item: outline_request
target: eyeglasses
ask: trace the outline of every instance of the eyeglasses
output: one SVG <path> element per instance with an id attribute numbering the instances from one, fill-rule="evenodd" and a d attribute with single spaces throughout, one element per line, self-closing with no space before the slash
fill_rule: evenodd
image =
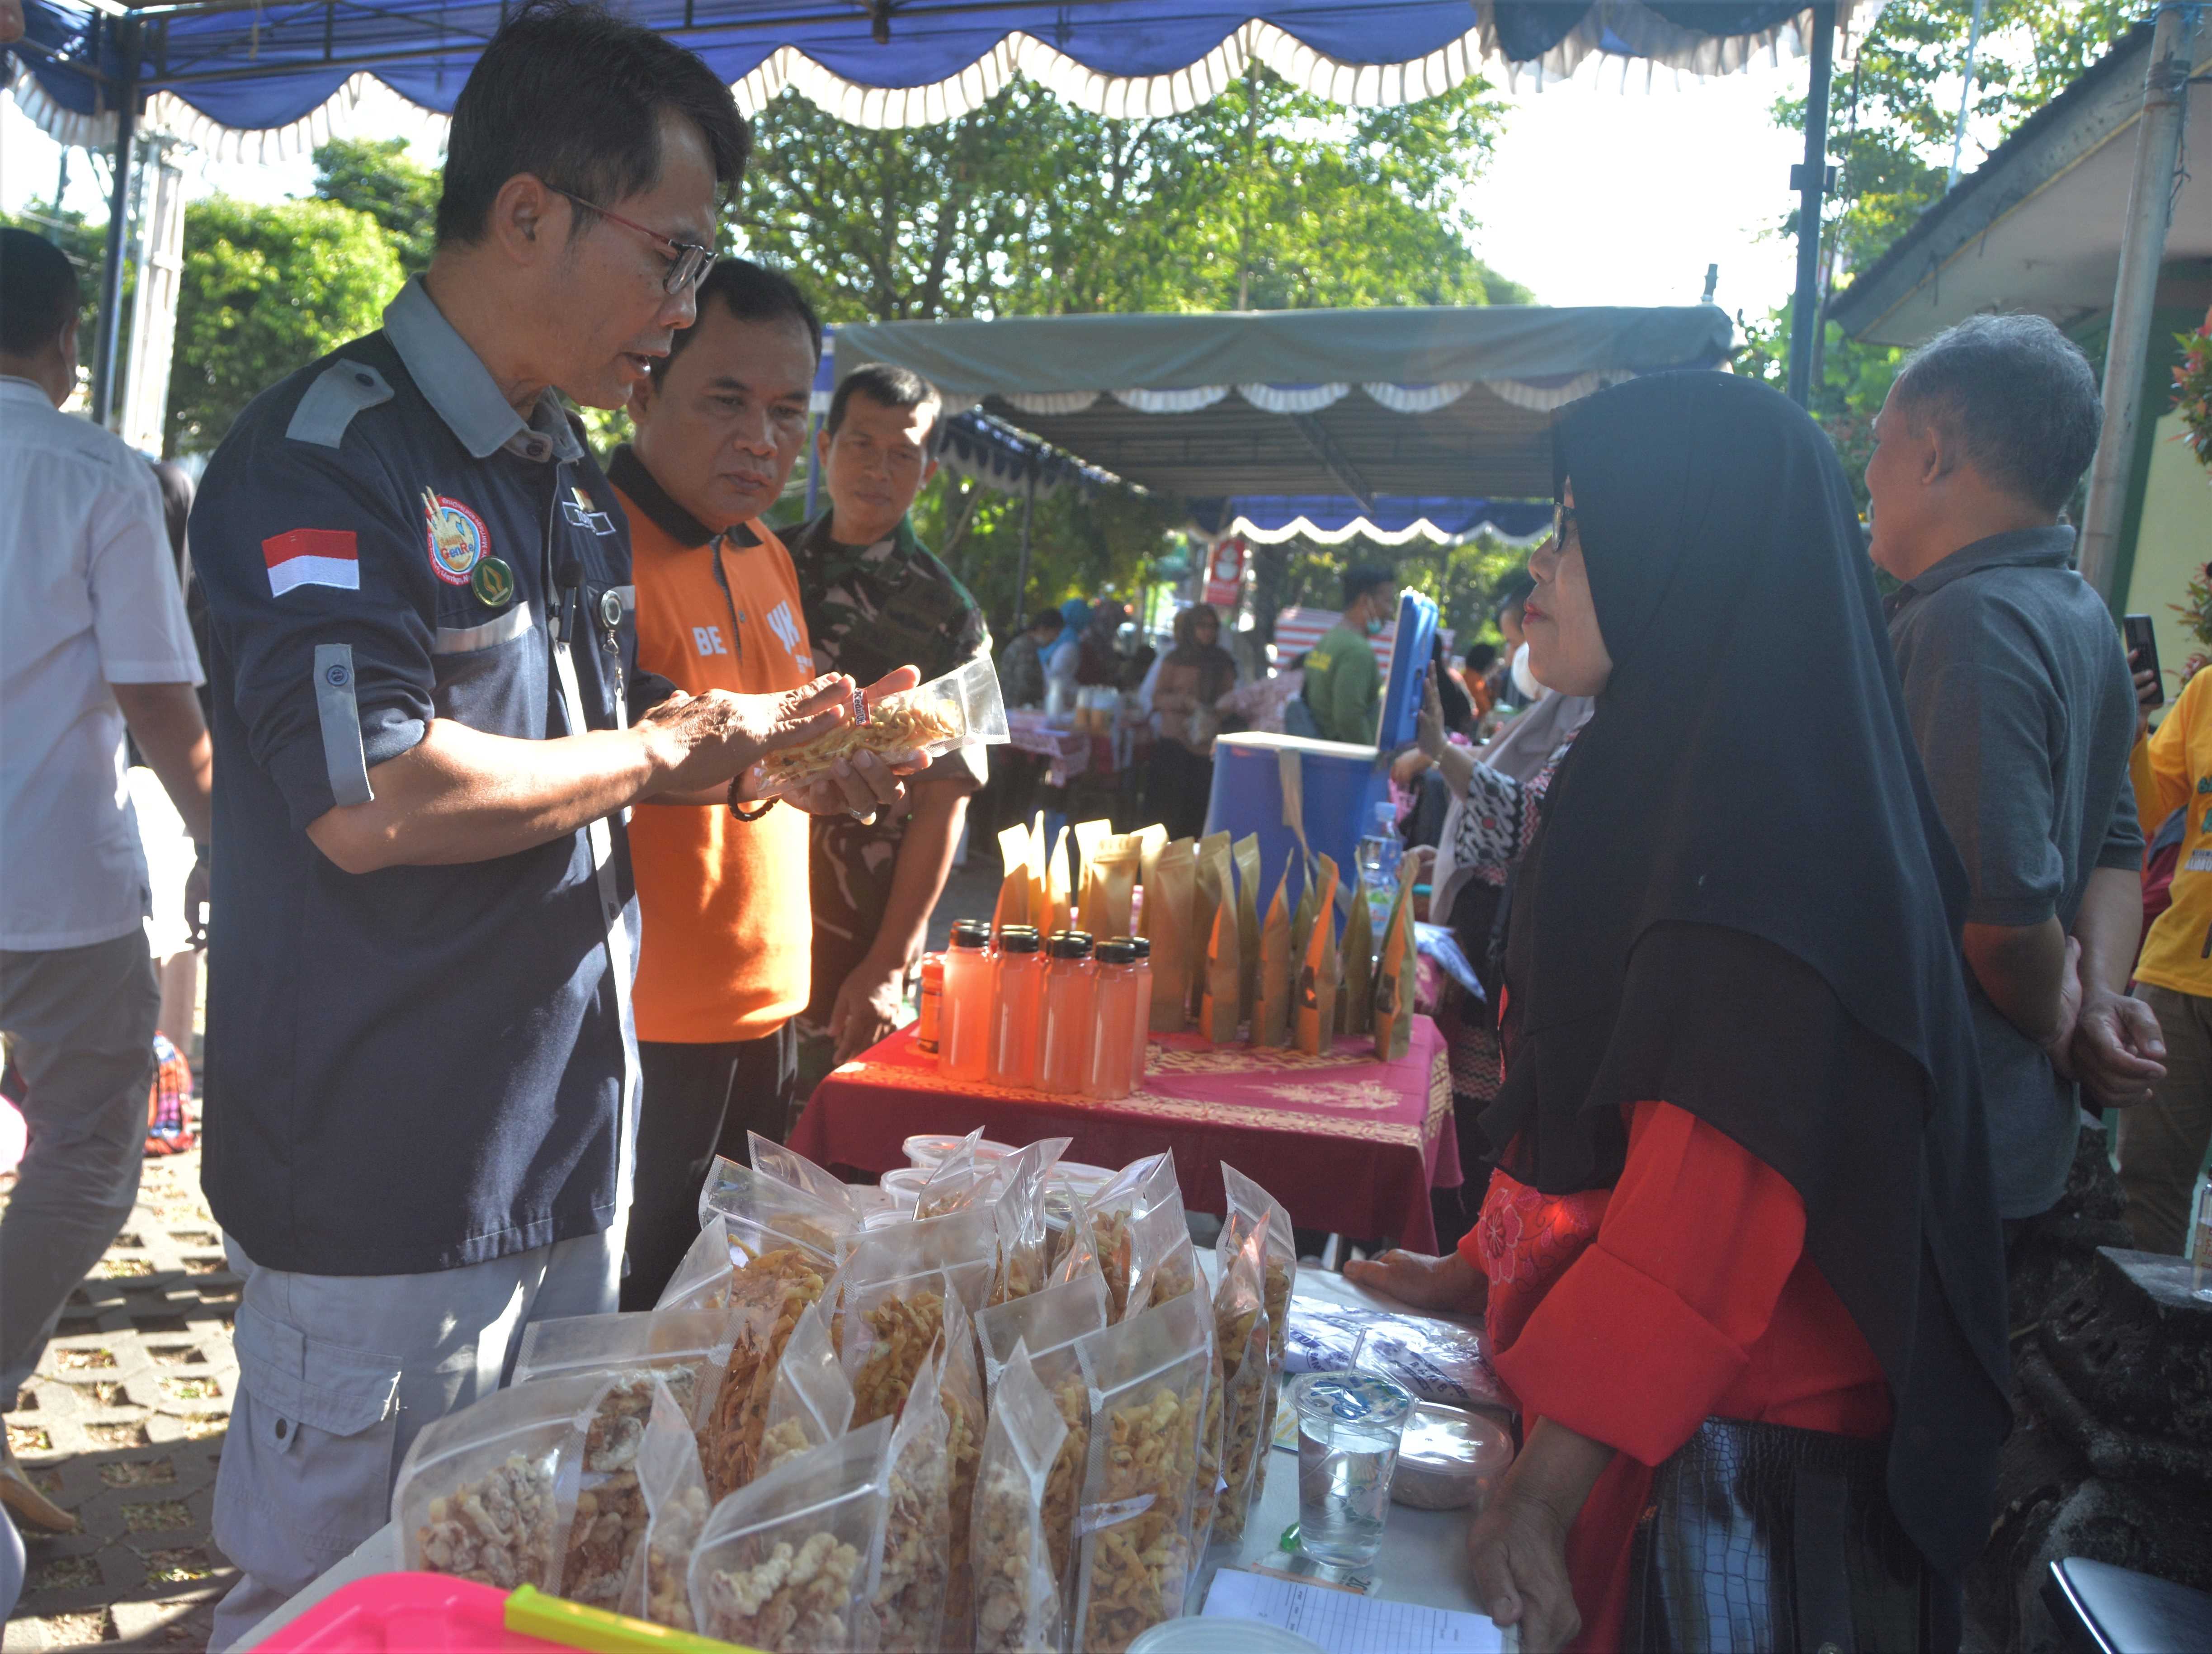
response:
<path id="1" fill-rule="evenodd" d="M 1555 512 L 1552 536 L 1556 550 L 1565 551 L 1568 533 L 1576 527 L 1577 515 L 1573 508 L 1562 504 L 1555 505 Z"/>
<path id="2" fill-rule="evenodd" d="M 678 241 L 614 213 L 580 197 L 549 185 L 553 192 L 620 226 L 643 235 L 655 245 L 669 262 L 664 284 L 665 291 L 672 295 L 697 283 L 705 274 L 714 257 L 713 249 L 697 244 Z"/>

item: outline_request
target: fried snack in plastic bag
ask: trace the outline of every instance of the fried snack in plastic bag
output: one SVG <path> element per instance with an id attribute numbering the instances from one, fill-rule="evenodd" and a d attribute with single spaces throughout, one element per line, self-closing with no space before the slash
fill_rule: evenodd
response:
<path id="1" fill-rule="evenodd" d="M 1150 1028 L 1153 1033 L 1179 1031 L 1188 1025 L 1192 976 L 1196 841 L 1187 839 L 1169 842 L 1145 860 L 1141 929 L 1153 945 L 1150 960 L 1152 993 Z"/>
<path id="2" fill-rule="evenodd" d="M 1214 1517 L 1213 1540 L 1234 1545 L 1242 1542 L 1252 1499 L 1255 1464 L 1266 1450 L 1268 1397 L 1275 1383 L 1268 1354 L 1270 1330 L 1263 1296 L 1269 1214 L 1263 1213 L 1256 1226 L 1235 1213 L 1224 1223 L 1218 1250 L 1219 1282 L 1212 1302 L 1221 1373 L 1222 1487 Z"/>
<path id="3" fill-rule="evenodd" d="M 585 1440 L 593 1406 L 607 1387 L 604 1375 L 586 1374 L 500 1390 L 425 1426 L 410 1446 L 395 1485 L 391 1508 L 408 1569 L 444 1573 L 510 1591 L 526 1583 L 549 1593 L 557 1590 L 568 1524 L 580 1474 Z"/>
<path id="4" fill-rule="evenodd" d="M 1063 1602 L 1046 1536 L 1044 1511 L 1048 1482 L 1068 1432 L 1059 1409 L 1035 1371 L 1024 1344 L 1018 1339 L 993 1389 L 989 1422 L 978 1469 L 972 1516 L 975 1622 L 974 1645 L 979 1654 L 1058 1654 L 1062 1646 Z"/>
<path id="5" fill-rule="evenodd" d="M 724 1310 L 727 1308 L 729 1283 L 734 1267 L 725 1221 L 718 1213 L 706 1221 L 664 1288 L 655 1307 L 661 1310 Z"/>
<path id="6" fill-rule="evenodd" d="M 744 1487 L 756 1470 L 777 1365 L 800 1315 L 823 1296 L 833 1270 L 823 1254 L 799 1244 L 787 1244 L 755 1255 L 733 1277 L 732 1287 L 732 1335 L 731 1353 L 708 1431 L 702 1433 L 701 1452 L 710 1493 L 720 1497 Z"/>
<path id="7" fill-rule="evenodd" d="M 787 1461 L 715 1506 L 692 1555 L 688 1584 L 695 1624 L 702 1634 L 781 1654 L 843 1654 L 873 1646 L 868 1564 L 880 1546 L 888 1497 L 890 1420 L 880 1420 Z"/>
<path id="8" fill-rule="evenodd" d="M 951 1522 L 945 1635 L 948 1642 L 965 1648 L 972 1639 L 973 1585 L 970 1547 L 970 1520 L 975 1480 L 987 1418 L 987 1401 L 978 1356 L 975 1323 L 957 1292 L 947 1303 L 943 1335 L 939 1406 L 945 1417 Z"/>
<path id="9" fill-rule="evenodd" d="M 1334 912 L 1338 873 L 1334 862 L 1326 855 L 1316 856 L 1321 876 L 1313 888 L 1317 893 L 1314 921 L 1299 969 L 1293 1021 L 1295 1049 L 1307 1055 L 1325 1055 L 1332 1049 L 1334 1036 L 1335 1001 L 1340 967 L 1335 939 Z"/>
<path id="10" fill-rule="evenodd" d="M 1289 1210 L 1254 1180 L 1224 1161 L 1221 1167 L 1229 1217 L 1255 1227 L 1266 1218 L 1266 1247 L 1262 1292 L 1269 1328 L 1268 1362 L 1272 1374 L 1265 1389 L 1266 1413 L 1260 1440 L 1272 1442 L 1289 1335 L 1290 1305 L 1298 1271 L 1297 1245 Z M 1263 1447 L 1255 1460 L 1251 1499 L 1256 1504 L 1264 1485 L 1268 1454 Z"/>
<path id="11" fill-rule="evenodd" d="M 983 1371 L 988 1389 L 994 1392 L 1014 1346 L 1024 1343 L 1042 1353 L 1065 1347 L 1109 1325 L 1107 1294 L 1103 1279 L 1094 1269 L 1070 1282 L 1054 1285 L 1025 1298 L 988 1309 L 976 1319 L 982 1346 Z"/>
<path id="12" fill-rule="evenodd" d="M 828 1200 L 720 1155 L 710 1168 L 701 1194 L 699 1216 L 702 1226 L 716 1214 L 723 1218 L 733 1259 L 739 1262 L 789 1243 L 809 1248 L 836 1264 L 859 1225 L 848 1197 L 842 1202 Z"/>
<path id="13" fill-rule="evenodd" d="M 690 1426 L 696 1428 L 710 1416 L 728 1358 L 728 1318 L 726 1310 L 657 1310 L 545 1320 L 531 1323 L 525 1330 L 512 1383 L 515 1384 L 585 1373 L 649 1369 L 661 1377 Z"/>
<path id="14" fill-rule="evenodd" d="M 944 1363 L 941 1343 L 932 1347 L 914 1377 L 908 1400 L 890 1439 L 888 1506 L 882 1542 L 872 1572 L 872 1599 L 882 1650 L 931 1650 L 946 1645 L 942 1637 L 951 1549 L 951 1475 L 947 1415 L 939 1402 Z"/>
<path id="15" fill-rule="evenodd" d="M 868 751 L 889 760 L 908 752 L 922 752 L 934 759 L 970 746 L 1007 743 L 1009 733 L 995 671 L 988 658 L 979 657 L 951 672 L 911 689 L 864 703 L 856 690 L 855 702 L 866 714 L 811 741 L 767 755 L 747 771 L 748 795 L 756 800 L 796 793 L 832 775 L 838 763 Z"/>
<path id="16" fill-rule="evenodd" d="M 695 1452 L 690 1421 L 681 1411 L 659 1373 L 640 1368 L 606 1376 L 605 1386 L 589 1414 L 577 1493 L 568 1522 L 559 1595 L 569 1600 L 611 1610 L 619 1608 L 640 1566 L 640 1548 L 646 1537 L 651 1514 L 643 1488 L 639 1461 L 653 1432 L 674 1435 Z"/>
<path id="17" fill-rule="evenodd" d="M 687 1578 L 690 1559 L 710 1508 L 695 1440 L 688 1429 L 675 1432 L 664 1427 L 657 1411 L 638 1452 L 636 1470 L 648 1515 L 641 1555 L 625 1588 L 622 1612 L 688 1633 L 693 1629 Z"/>
<path id="18" fill-rule="evenodd" d="M 1092 1425 L 1078 1524 L 1079 1562 L 1074 1617 L 1076 1654 L 1121 1654 L 1142 1631 L 1182 1613 L 1194 1563 L 1192 1531 L 1200 1440 L 1208 1383 L 1207 1307 L 1196 1294 L 1188 1293 L 1079 1341 L 1076 1347 L 1086 1383 Z"/>
<path id="19" fill-rule="evenodd" d="M 1262 873 L 1260 841 L 1256 832 L 1232 843 L 1231 858 L 1236 877 L 1237 928 L 1240 948 L 1238 1021 L 1244 1024 L 1253 1021 L 1259 1006 L 1259 964 L 1262 937 L 1259 906 Z"/>
<path id="20" fill-rule="evenodd" d="M 799 1317 L 776 1368 L 765 1415 L 758 1469 L 763 1474 L 787 1458 L 834 1440 L 851 1426 L 854 1411 L 853 1392 L 832 1341 L 820 1304 L 811 1304 Z"/>
<path id="21" fill-rule="evenodd" d="M 998 1231 L 998 1266 L 988 1302 L 995 1304 L 1033 1292 L 1044 1285 L 1048 1263 L 1045 1198 L 1047 1180 L 1073 1139 L 1060 1137 L 1033 1142 L 999 1164 L 999 1188 L 994 1212 Z"/>

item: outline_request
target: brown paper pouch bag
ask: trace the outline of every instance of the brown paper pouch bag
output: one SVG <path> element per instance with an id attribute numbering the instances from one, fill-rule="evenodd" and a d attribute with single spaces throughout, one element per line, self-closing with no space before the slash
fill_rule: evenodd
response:
<path id="1" fill-rule="evenodd" d="M 1334 939 L 1334 909 L 1338 875 L 1334 862 L 1325 854 L 1316 857 L 1321 877 L 1312 889 L 1316 897 L 1314 922 L 1299 970 L 1294 1041 L 1297 1049 L 1308 1055 L 1323 1055 L 1333 1048 L 1338 966 Z"/>
<path id="2" fill-rule="evenodd" d="M 1242 957 L 1235 903 L 1225 902 L 1218 906 L 1209 944 L 1200 1016 L 1200 1030 L 1207 1039 L 1217 1044 L 1232 1043 L 1237 1036 Z"/>
<path id="3" fill-rule="evenodd" d="M 1287 866 L 1269 905 L 1261 939 L 1257 980 L 1258 998 L 1250 1022 L 1250 1043 L 1256 1046 L 1280 1048 L 1288 1042 L 1297 973 L 1291 944 L 1291 909 L 1285 892 L 1290 873 Z"/>
<path id="4" fill-rule="evenodd" d="M 1259 837 L 1255 833 L 1232 844 L 1231 857 L 1237 883 L 1237 907 L 1240 956 L 1239 1002 L 1241 1020 L 1249 1022 L 1255 1012 L 1258 997 L 1258 970 L 1261 937 L 1260 925 L 1259 902 L 1261 867 Z"/>
<path id="5" fill-rule="evenodd" d="M 1374 986 L 1373 1016 L 1376 1055 L 1380 1060 L 1393 1061 L 1405 1057 L 1409 1051 L 1417 961 L 1413 942 L 1412 908 L 1408 889 L 1402 885 L 1386 928 L 1382 956 Z"/>
<path id="6" fill-rule="evenodd" d="M 1195 877 L 1193 910 L 1193 972 L 1191 1005 L 1194 1016 L 1205 986 L 1206 952 L 1212 933 L 1214 910 L 1224 901 L 1233 901 L 1233 891 L 1228 887 L 1230 838 L 1226 832 L 1206 836 L 1198 841 L 1195 854 Z"/>
<path id="7" fill-rule="evenodd" d="M 1355 863 L 1351 873 L 1352 899 L 1341 946 L 1342 990 L 1340 995 L 1336 1031 L 1340 1037 L 1358 1037 L 1370 1033 L 1373 1025 L 1374 937 L 1372 919 L 1364 873 Z"/>
<path id="8" fill-rule="evenodd" d="M 1189 1025 L 1195 841 L 1183 838 L 1164 846 L 1149 871 L 1142 917 L 1146 934 L 1152 941 L 1152 995 L 1150 1027 L 1152 1032 L 1177 1032 Z"/>

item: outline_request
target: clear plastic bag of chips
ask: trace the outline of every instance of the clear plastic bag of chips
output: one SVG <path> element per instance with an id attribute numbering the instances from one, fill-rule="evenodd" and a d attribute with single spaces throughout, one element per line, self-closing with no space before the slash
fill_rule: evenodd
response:
<path id="1" fill-rule="evenodd" d="M 710 1493 L 720 1498 L 744 1485 L 755 1473 L 778 1363 L 801 1314 L 822 1298 L 834 1272 L 831 1258 L 809 1246 L 765 1231 L 760 1244 L 767 1249 L 751 1253 L 732 1275 L 730 1291 L 730 1355 L 708 1426 L 702 1434 L 702 1456 Z"/>
<path id="2" fill-rule="evenodd" d="M 747 1258 L 787 1244 L 805 1246 L 836 1262 L 859 1227 L 857 1216 L 848 1199 L 840 1204 L 730 1159 L 717 1156 L 702 1189 L 698 1216 L 702 1227 L 715 1215 L 723 1219 L 733 1260 L 742 1264 Z"/>
<path id="3" fill-rule="evenodd" d="M 1222 1168 L 1229 1219 L 1242 1218 L 1247 1225 L 1256 1227 L 1263 1217 L 1267 1218 L 1262 1284 L 1264 1308 L 1268 1320 L 1270 1380 L 1266 1389 L 1261 1441 L 1273 1441 L 1287 1349 L 1291 1317 L 1290 1306 L 1298 1271 L 1297 1246 L 1289 1211 L 1255 1181 L 1224 1161 Z M 1256 1505 L 1262 1493 L 1269 1454 L 1263 1449 L 1255 1458 L 1250 1501 Z"/>
<path id="4" fill-rule="evenodd" d="M 989 659 L 981 656 L 915 688 L 865 703 L 855 690 L 855 707 L 866 714 L 810 742 L 768 755 L 748 771 L 749 795 L 755 798 L 775 797 L 799 791 L 833 775 L 836 765 L 867 751 L 890 761 L 908 752 L 926 753 L 933 759 L 970 746 L 1006 743 L 1009 733 L 996 672 Z"/>
<path id="5" fill-rule="evenodd" d="M 553 1319 L 534 1323 L 526 1329 L 512 1383 L 517 1383 L 590 1372 L 648 1369 L 661 1377 L 689 1425 L 696 1428 L 710 1415 L 729 1355 L 726 1310 L 654 1310 Z"/>
<path id="6" fill-rule="evenodd" d="M 1221 1364 L 1221 1492 L 1214 1512 L 1213 1540 L 1231 1545 L 1242 1542 L 1256 1483 L 1256 1469 L 1267 1451 L 1270 1397 L 1276 1383 L 1269 1357 L 1270 1329 L 1263 1291 L 1267 1228 L 1273 1224 L 1270 1213 L 1255 1228 L 1235 1215 L 1224 1225 L 1218 1247 L 1218 1284 L 1212 1300 L 1216 1345 Z"/>
<path id="7" fill-rule="evenodd" d="M 939 1403 L 945 1420 L 949 1517 L 949 1559 L 945 1610 L 947 1645 L 965 1648 L 972 1643 L 973 1584 L 971 1561 L 970 1518 L 975 1477 L 987 1420 L 987 1396 L 978 1358 L 976 1329 L 963 1299 L 957 1293 L 947 1302 L 943 1335 Z"/>
<path id="8" fill-rule="evenodd" d="M 819 1303 L 802 1310 L 777 1365 L 766 1410 L 757 1470 L 766 1472 L 787 1458 L 837 1438 L 851 1426 L 854 1404 L 852 1388 L 843 1371 Z"/>
<path id="9" fill-rule="evenodd" d="M 508 1591 L 527 1584 L 550 1593 L 558 1589 L 569 1511 L 574 1508 L 591 1410 L 606 1384 L 602 1375 L 586 1375 L 499 1390 L 426 1426 L 411 1444 L 393 1490 L 392 1511 L 407 1569 L 450 1574 Z"/>
<path id="10" fill-rule="evenodd" d="M 848 1215 L 852 1227 L 857 1227 L 862 1213 L 854 1198 L 859 1191 L 798 1152 L 755 1132 L 748 1132 L 748 1158 L 754 1171 L 805 1193 L 824 1205 Z"/>
<path id="11" fill-rule="evenodd" d="M 726 1222 L 719 1213 L 705 1220 L 699 1236 L 687 1250 L 661 1293 L 655 1308 L 668 1310 L 726 1310 L 733 1262 Z"/>
<path id="12" fill-rule="evenodd" d="M 1200 1436 L 1209 1385 L 1209 1307 L 1195 1293 L 1187 1293 L 1079 1341 L 1076 1347 L 1088 1389 L 1091 1428 L 1079 1516 L 1079 1573 L 1074 1616 L 1076 1654 L 1123 1654 L 1133 1639 L 1152 1626 L 1182 1614 L 1194 1566 L 1193 1532 Z"/>
<path id="13" fill-rule="evenodd" d="M 887 1419 L 786 1461 L 714 1507 L 690 1560 L 689 1586 L 694 1623 L 701 1634 L 780 1654 L 844 1654 L 873 1646 L 870 1564 L 880 1547 L 888 1495 L 890 1422 Z"/>
<path id="14" fill-rule="evenodd" d="M 952 1543 L 949 1418 L 940 1402 L 945 1365 L 941 1339 L 918 1368 L 891 1438 L 887 1512 L 872 1594 L 879 1646 L 884 1650 L 930 1650 L 946 1646 L 943 1635 Z"/>
<path id="15" fill-rule="evenodd" d="M 651 1515 L 642 1484 L 639 1463 L 649 1438 L 678 1436 L 687 1447 L 692 1444 L 691 1427 L 659 1374 L 644 1367 L 610 1374 L 588 1416 L 574 1503 L 569 1515 L 558 1594 L 569 1600 L 610 1610 L 619 1609 L 641 1564 L 641 1551 Z"/>
<path id="16" fill-rule="evenodd" d="M 1059 1408 L 1035 1372 L 1025 1346 L 1018 1341 L 1000 1371 L 978 1469 L 972 1513 L 975 1595 L 975 1648 L 981 1654 L 1054 1654 L 1063 1647 L 1064 1606 L 1046 1535 L 1045 1503 L 1048 1481 L 1068 1432 Z"/>
<path id="17" fill-rule="evenodd" d="M 689 1431 L 671 1433 L 654 1419 L 637 1456 L 637 1474 L 648 1513 L 641 1554 L 625 1590 L 624 1613 L 686 1633 L 695 1630 L 689 1596 L 688 1574 L 690 1558 L 711 1508 L 696 1447 Z"/>

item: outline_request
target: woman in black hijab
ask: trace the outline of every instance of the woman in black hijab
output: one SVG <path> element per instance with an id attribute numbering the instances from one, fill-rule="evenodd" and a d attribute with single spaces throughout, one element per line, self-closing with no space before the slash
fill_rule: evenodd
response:
<path id="1" fill-rule="evenodd" d="M 1503 1152 L 1475 1230 L 1450 1259 L 1388 1255 L 1354 1277 L 1429 1307 L 1486 1307 L 1497 1367 L 1522 1403 L 1524 1451 L 1469 1537 L 1476 1587 L 1500 1622 L 1522 1622 L 1527 1648 L 1956 1648 L 1960 1577 L 1987 1531 L 1996 1451 L 2007 1430 L 2002 1261 L 1956 940 L 1966 885 L 1915 756 L 1849 491 L 1829 444 L 1802 411 L 1767 388 L 1714 372 L 1650 375 L 1574 404 L 1554 435 L 1561 527 L 1530 565 L 1538 582 L 1524 621 L 1539 680 L 1597 703 L 1553 778 L 1513 896 L 1502 1025 L 1505 1079 L 1481 1127 Z"/>

